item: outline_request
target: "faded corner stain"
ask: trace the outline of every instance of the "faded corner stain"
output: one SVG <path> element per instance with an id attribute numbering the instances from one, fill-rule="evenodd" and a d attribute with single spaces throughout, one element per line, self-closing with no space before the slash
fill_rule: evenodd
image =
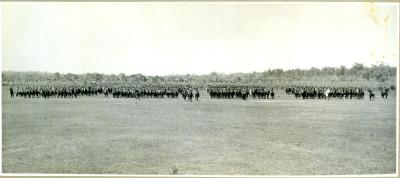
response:
<path id="1" fill-rule="evenodd" d="M 368 17 L 373 21 L 375 25 L 378 25 L 377 7 L 374 2 L 375 1 L 371 1 L 369 2 L 365 2 L 365 6 L 368 12 Z"/>
<path id="2" fill-rule="evenodd" d="M 390 15 L 389 14 L 385 14 L 387 15 L 383 17 L 383 14 L 378 14 L 381 13 L 377 10 L 379 10 L 379 5 L 378 7 L 374 1 L 370 1 L 368 2 L 364 2 L 364 6 L 366 9 L 367 10 L 368 18 L 370 18 L 374 24 L 379 26 L 380 25 L 385 25 L 387 24 L 389 19 L 390 19 Z M 382 20 L 383 18 L 383 22 Z"/>
<path id="3" fill-rule="evenodd" d="M 385 25 L 388 21 L 390 17 L 390 15 L 388 13 L 384 19 L 384 20 Z"/>

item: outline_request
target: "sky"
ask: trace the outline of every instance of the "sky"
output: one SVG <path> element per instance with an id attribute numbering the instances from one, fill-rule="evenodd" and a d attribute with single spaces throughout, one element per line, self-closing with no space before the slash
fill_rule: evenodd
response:
<path id="1" fill-rule="evenodd" d="M 69 73 L 84 73 L 95 72 L 108 74 L 115 73 L 157 75 L 180 74 L 206 74 L 212 72 L 228 73 L 262 71 L 275 68 L 290 69 L 307 69 L 313 67 L 321 68 L 326 66 L 337 67 L 344 65 L 350 68 L 356 61 L 368 66 L 382 62 L 395 66 L 399 63 L 399 5 L 390 3 L 320 3 L 313 2 L 303 3 L 258 3 L 222 2 L 217 3 L 205 2 L 126 2 L 112 3 L 108 2 L 84 3 L 80 2 L 70 3 L 62 2 L 2 3 L 1 14 L 1 58 L 2 70 L 25 71 L 39 71 Z"/>

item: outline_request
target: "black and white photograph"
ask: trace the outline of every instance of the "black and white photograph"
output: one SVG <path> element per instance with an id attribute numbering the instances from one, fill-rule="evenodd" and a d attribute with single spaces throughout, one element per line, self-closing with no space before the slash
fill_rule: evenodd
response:
<path id="1" fill-rule="evenodd" d="M 398 176 L 398 162 L 399 12 L 399 2 L 239 2 L 1 2 L 1 66 L 2 72 L 1 103 L 1 175 L 98 175 L 195 176 L 373 176 Z"/>

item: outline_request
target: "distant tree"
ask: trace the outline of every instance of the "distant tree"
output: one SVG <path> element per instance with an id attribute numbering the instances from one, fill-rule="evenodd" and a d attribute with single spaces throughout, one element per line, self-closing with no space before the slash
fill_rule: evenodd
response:
<path id="1" fill-rule="evenodd" d="M 127 80 L 127 78 L 124 73 L 120 73 L 118 76 L 119 81 L 123 81 L 126 82 Z"/>
<path id="2" fill-rule="evenodd" d="M 75 74 L 67 73 L 64 78 L 65 78 L 65 80 L 70 82 L 77 81 L 77 80 L 79 77 L 79 76 Z"/>
<path id="3" fill-rule="evenodd" d="M 2 71 L 2 81 L 3 85 L 15 83 L 50 82 L 82 82 L 82 83 L 95 81 L 98 82 L 123 82 L 134 83 L 143 82 L 147 83 L 158 82 L 175 82 L 182 83 L 201 84 L 205 85 L 211 83 L 223 83 L 260 84 L 266 84 L 270 85 L 283 82 L 286 84 L 297 82 L 304 82 L 308 83 L 319 82 L 364 82 L 368 81 L 373 82 L 394 82 L 396 79 L 396 67 L 390 66 L 387 64 L 382 63 L 368 67 L 363 65 L 362 63 L 356 63 L 349 69 L 342 65 L 338 68 L 332 67 L 324 67 L 321 69 L 313 67 L 307 70 L 305 69 L 292 69 L 288 70 L 278 69 L 270 69 L 261 72 L 241 73 L 224 74 L 224 73 L 213 72 L 209 74 L 199 75 L 190 74 L 180 75 L 158 76 L 147 76 L 140 74 L 135 74 L 127 76 L 124 73 L 107 75 L 98 73 L 76 74 L 66 73 L 68 74 L 37 72 L 24 72 Z"/>
<path id="4" fill-rule="evenodd" d="M 336 75 L 339 76 L 344 76 L 345 75 L 347 70 L 346 66 L 342 65 L 341 65 L 339 69 L 336 71 Z"/>
<path id="5" fill-rule="evenodd" d="M 359 76 L 362 72 L 364 69 L 364 65 L 361 63 L 355 63 L 350 70 L 350 73 L 353 75 L 357 75 Z"/>
<path id="6" fill-rule="evenodd" d="M 137 74 L 139 75 L 139 81 L 144 82 L 148 81 L 147 80 L 147 77 L 141 74 Z"/>
<path id="7" fill-rule="evenodd" d="M 61 77 L 61 76 L 59 72 L 55 72 L 57 73 L 54 73 L 52 79 L 53 77 L 53 81 L 60 81 Z"/>
<path id="8" fill-rule="evenodd" d="M 240 76 L 236 76 L 234 80 L 234 82 L 241 82 L 242 80 L 242 78 Z"/>
<path id="9" fill-rule="evenodd" d="M 369 68 L 364 68 L 361 72 L 361 77 L 365 79 L 370 80 L 370 79 L 372 75 L 372 70 Z"/>
<path id="10" fill-rule="evenodd" d="M 320 69 L 316 68 L 317 67 L 312 67 L 309 72 L 309 77 L 310 75 L 313 76 L 319 76 L 320 74 Z"/>
<path id="11" fill-rule="evenodd" d="M 88 73 L 87 75 L 89 80 L 91 81 L 95 81 L 98 82 L 103 80 L 103 76 L 101 74 L 97 73 Z"/>
<path id="12" fill-rule="evenodd" d="M 336 68 L 332 67 L 324 67 L 323 66 L 322 71 L 324 74 L 325 75 L 334 75 L 336 72 Z"/>

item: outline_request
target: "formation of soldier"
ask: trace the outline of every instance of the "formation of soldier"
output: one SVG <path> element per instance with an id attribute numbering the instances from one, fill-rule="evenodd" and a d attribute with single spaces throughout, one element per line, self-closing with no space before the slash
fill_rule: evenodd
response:
<path id="1" fill-rule="evenodd" d="M 179 98 L 180 95 L 186 101 L 192 101 L 193 97 L 198 101 L 200 96 L 199 89 L 195 88 L 190 85 L 176 84 L 156 84 L 152 85 L 148 84 L 142 85 L 115 85 L 111 87 L 107 86 L 104 90 L 104 94 L 107 98 L 110 93 L 113 98 L 171 98 Z"/>
<path id="2" fill-rule="evenodd" d="M 158 84 L 154 85 L 144 84 L 136 84 L 132 85 L 126 84 L 99 84 L 96 83 L 92 84 L 61 84 L 39 85 L 30 85 L 12 86 L 9 88 L 11 97 L 32 98 L 76 98 L 79 96 L 96 96 L 102 94 L 108 98 L 110 94 L 114 98 L 179 98 L 181 95 L 185 101 L 192 101 L 194 97 L 197 102 L 200 96 L 199 89 L 195 88 L 190 85 L 176 84 Z"/>
<path id="3" fill-rule="evenodd" d="M 290 95 L 294 95 L 297 100 L 297 98 L 308 99 L 327 99 L 331 98 L 346 99 L 363 99 L 364 97 L 364 91 L 362 87 L 320 87 L 303 85 L 300 85 L 296 86 L 292 86 L 285 88 L 285 92 Z"/>
<path id="4" fill-rule="evenodd" d="M 10 87 L 10 93 L 11 97 L 32 98 L 75 98 L 78 96 L 92 96 L 97 95 L 103 93 L 103 89 L 101 87 L 88 85 L 90 86 L 80 85 L 30 85 L 26 86 L 14 86 Z"/>
<path id="5" fill-rule="evenodd" d="M 64 84 L 58 83 L 54 84 L 18 85 L 9 87 L 11 97 L 30 98 L 76 98 L 79 96 L 91 96 L 104 95 L 105 97 L 122 98 L 169 98 L 173 99 L 182 97 L 186 101 L 198 101 L 200 96 L 199 87 L 194 87 L 189 84 L 138 84 L 116 83 L 111 84 L 101 83 L 94 83 L 84 84 L 70 83 Z M 328 87 L 301 85 L 293 85 L 285 88 L 285 92 L 289 95 L 293 95 L 297 98 L 308 99 L 328 99 L 332 98 L 345 99 L 364 99 L 364 89 L 361 87 Z M 212 99 L 232 99 L 236 98 L 245 100 L 249 98 L 258 99 L 274 99 L 275 95 L 274 88 L 261 85 L 220 84 L 213 84 L 207 86 L 206 90 Z M 387 99 L 389 88 L 385 87 L 380 89 L 381 93 L 381 97 Z M 370 100 L 375 99 L 375 93 L 371 87 L 368 90 Z"/>
<path id="6" fill-rule="evenodd" d="M 208 85 L 207 87 L 207 91 L 212 99 L 217 98 L 215 99 L 220 99 L 224 98 L 229 99 L 237 98 L 245 100 L 250 97 L 254 99 L 258 98 L 259 99 L 270 99 L 268 98 L 274 99 L 275 95 L 273 88 L 268 88 L 264 86 L 258 85 L 242 85 L 224 84 L 221 84 L 217 85 Z"/>

